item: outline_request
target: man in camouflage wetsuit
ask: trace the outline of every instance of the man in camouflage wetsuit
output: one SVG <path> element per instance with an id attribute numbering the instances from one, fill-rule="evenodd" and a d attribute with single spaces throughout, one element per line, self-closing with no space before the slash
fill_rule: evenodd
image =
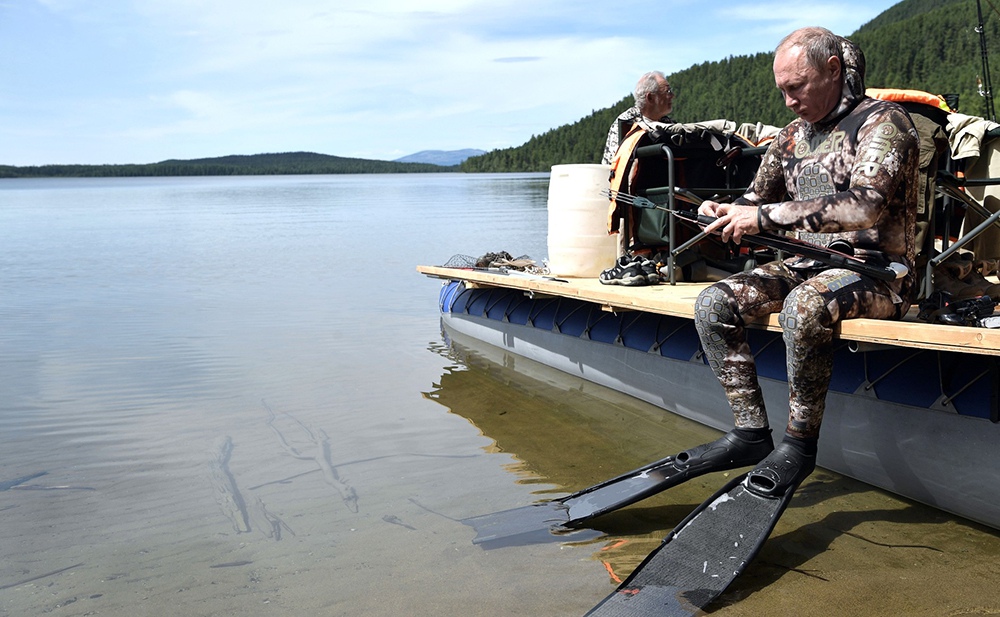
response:
<path id="1" fill-rule="evenodd" d="M 775 81 L 788 106 L 797 116 L 770 145 L 750 189 L 731 204 L 704 201 L 698 212 L 719 218 L 705 230 L 720 232 L 723 239 L 738 242 L 744 234 L 796 230 L 801 238 L 826 246 L 835 239 L 847 240 L 859 257 L 880 263 L 899 262 L 912 269 L 908 276 L 890 283 L 797 257 L 770 263 L 730 277 L 703 290 L 696 303 L 695 322 L 709 364 L 722 384 L 736 419 L 731 444 L 772 442 L 753 356 L 744 336 L 745 322 L 778 311 L 786 347 L 790 413 L 783 442 L 750 473 L 766 474 L 777 486 L 795 486 L 814 469 L 817 442 L 831 376 L 833 326 L 845 318 L 899 319 L 908 310 L 915 285 L 913 270 L 918 151 L 917 133 L 907 113 L 896 104 L 864 97 L 864 59 L 857 46 L 822 28 L 804 28 L 789 35 L 776 48 L 774 63 Z"/>

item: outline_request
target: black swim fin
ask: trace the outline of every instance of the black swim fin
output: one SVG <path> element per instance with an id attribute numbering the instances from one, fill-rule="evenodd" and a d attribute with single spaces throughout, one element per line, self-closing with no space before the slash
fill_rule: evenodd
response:
<path id="1" fill-rule="evenodd" d="M 792 495 L 801 482 L 815 468 L 815 455 L 808 456 L 783 442 L 753 470 L 732 480 L 683 520 L 616 590 L 585 615 L 602 617 L 627 616 L 631 617 L 652 616 L 676 617 L 696 615 L 717 598 L 756 556 L 790 502 Z"/>
<path id="2" fill-rule="evenodd" d="M 546 541 L 577 528 L 583 523 L 597 516 L 632 504 L 705 473 L 728 470 L 756 464 L 774 449 L 773 442 L 769 432 L 753 441 L 734 429 L 717 440 L 660 460 L 560 499 L 489 514 L 463 519 L 463 523 L 473 527 L 477 532 L 474 544 L 500 544 L 508 546 Z"/>

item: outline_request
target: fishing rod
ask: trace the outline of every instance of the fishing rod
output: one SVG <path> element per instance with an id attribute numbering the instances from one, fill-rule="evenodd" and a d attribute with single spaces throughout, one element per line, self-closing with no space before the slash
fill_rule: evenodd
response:
<path id="1" fill-rule="evenodd" d="M 884 281 L 892 281 L 905 277 L 910 269 L 902 263 L 892 262 L 883 267 L 866 262 L 859 258 L 844 252 L 794 238 L 763 232 L 756 234 L 746 234 L 741 238 L 749 244 L 762 246 L 816 260 L 829 266 L 848 269 Z M 631 195 L 617 191 L 606 190 L 602 193 L 615 201 L 641 208 L 661 210 L 704 227 L 714 222 L 717 218 L 700 215 L 692 211 L 669 209 L 643 197 Z M 676 197 L 699 206 L 703 199 L 686 189 L 676 188 L 674 192 Z M 708 235 L 704 232 L 671 252 L 675 254 Z"/>
<path id="2" fill-rule="evenodd" d="M 992 121 L 996 121 L 996 115 L 994 104 L 988 57 L 988 52 L 985 35 L 985 26 L 981 4 L 981 0 L 977 0 L 977 5 L 978 23 L 975 29 L 979 36 L 983 74 L 979 84 L 979 94 L 984 97 L 986 109 L 986 117 Z"/>

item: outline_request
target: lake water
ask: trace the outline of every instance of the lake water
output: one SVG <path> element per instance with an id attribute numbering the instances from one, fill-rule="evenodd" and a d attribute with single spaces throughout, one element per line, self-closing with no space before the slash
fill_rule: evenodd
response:
<path id="1" fill-rule="evenodd" d="M 581 615 L 613 589 L 678 521 L 722 482 L 721 474 L 701 478 L 600 521 L 599 539 L 485 550 L 471 543 L 474 531 L 456 520 L 563 494 L 708 439 L 717 433 L 632 399 L 518 360 L 516 371 L 489 350 L 445 345 L 435 303 L 440 282 L 418 275 L 414 267 L 498 250 L 544 258 L 548 175 L 415 175 L 127 179 L 0 180 L 0 615 L 241 615 Z M 891 496 L 820 469 L 803 488 L 760 557 L 721 600 L 717 615 L 979 615 L 1000 613 L 997 533 Z"/>

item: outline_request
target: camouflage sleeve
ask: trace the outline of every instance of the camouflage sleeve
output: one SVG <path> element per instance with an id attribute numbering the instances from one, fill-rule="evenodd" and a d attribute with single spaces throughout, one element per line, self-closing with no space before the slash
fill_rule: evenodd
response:
<path id="1" fill-rule="evenodd" d="M 874 226 L 905 175 L 905 161 L 916 154 L 917 140 L 912 123 L 904 111 L 893 105 L 870 115 L 856 133 L 856 148 L 847 143 L 839 153 L 830 154 L 817 161 L 834 177 L 836 185 L 843 188 L 830 194 L 780 203 L 763 203 L 759 218 L 761 229 L 776 230 L 780 229 L 824 233 L 864 230 Z M 845 160 L 851 151 L 855 153 L 853 161 Z"/>
<path id="2" fill-rule="evenodd" d="M 886 196 L 876 189 L 861 187 L 853 187 L 847 190 L 828 196 L 808 200 L 766 204 L 761 208 L 758 220 L 760 228 L 765 231 L 790 230 L 817 233 L 834 233 L 867 229 L 875 226 L 881 212 L 887 203 Z"/>

